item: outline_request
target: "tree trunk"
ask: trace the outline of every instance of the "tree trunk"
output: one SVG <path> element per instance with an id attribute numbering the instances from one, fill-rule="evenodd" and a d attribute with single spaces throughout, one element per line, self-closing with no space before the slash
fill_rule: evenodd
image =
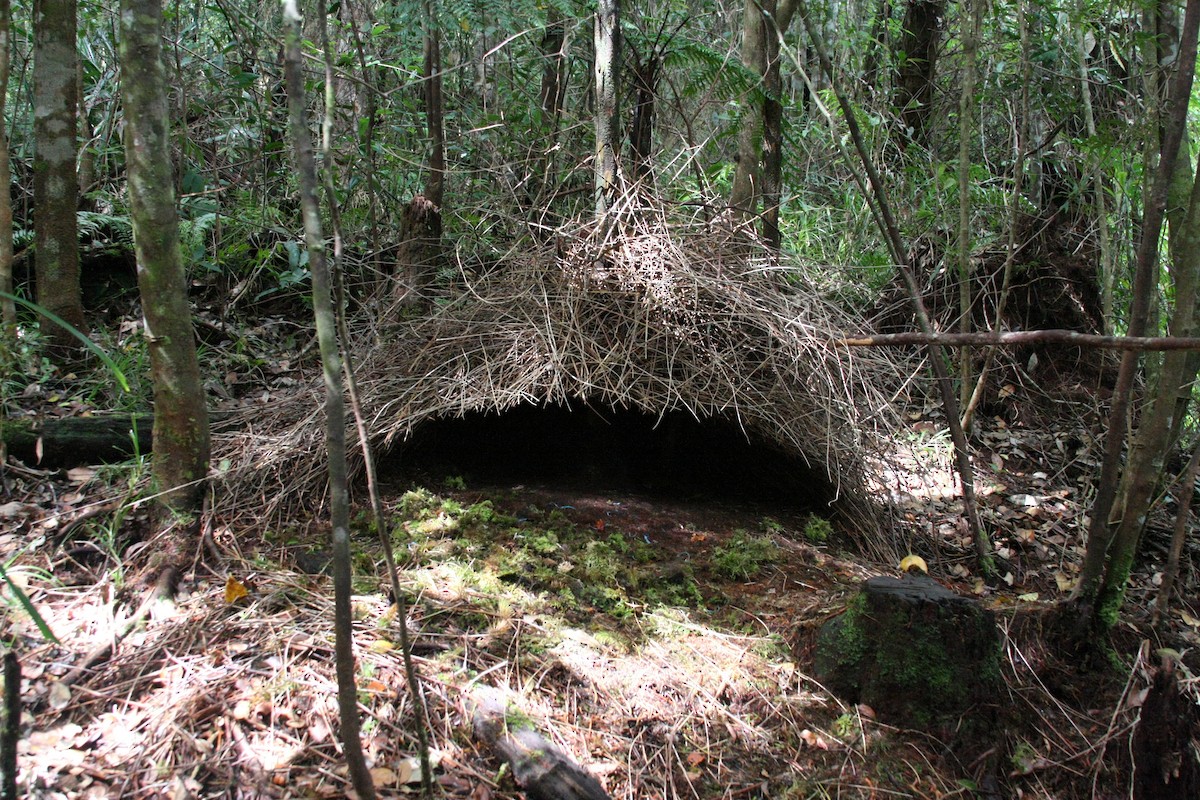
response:
<path id="1" fill-rule="evenodd" d="M 432 0 L 427 0 L 425 7 L 424 75 L 425 79 L 424 94 L 427 129 L 430 142 L 429 170 L 425 188 L 425 197 L 440 212 L 444 202 L 445 152 L 444 119 L 439 32 L 437 26 Z"/>
<path id="2" fill-rule="evenodd" d="M 764 53 L 765 58 L 764 72 L 763 137 L 762 147 L 763 165 L 762 192 L 763 208 L 762 237 L 769 247 L 777 251 L 781 249 L 780 211 L 782 192 L 782 170 L 783 124 L 782 83 L 780 59 L 780 38 L 786 25 L 778 13 L 779 9 L 776 0 L 763 0 L 765 34 Z"/>
<path id="3" fill-rule="evenodd" d="M 137 272 L 150 357 L 155 406 L 153 471 L 162 502 L 175 512 L 199 512 L 210 451 L 205 393 L 199 368 L 187 294 L 187 280 L 181 255 L 169 145 L 166 80 L 161 54 L 162 0 L 122 0 L 120 51 L 130 209 L 138 267 Z"/>
<path id="4" fill-rule="evenodd" d="M 393 300 L 410 308 L 424 308 L 430 303 L 430 291 L 434 286 L 443 261 L 442 234 L 442 220 L 440 209 L 426 197 L 417 194 L 403 209 L 400 221 L 400 243 L 398 251 Z"/>
<path id="5" fill-rule="evenodd" d="M 653 134 L 653 119 L 655 111 L 655 100 L 661 65 L 661 59 L 656 50 L 652 50 L 644 59 L 638 59 L 632 79 L 636 93 L 633 118 L 629 142 L 631 169 L 634 180 L 648 182 L 652 179 L 651 163 Z"/>
<path id="6" fill-rule="evenodd" d="M 541 52 L 544 63 L 539 98 L 540 111 L 543 117 L 543 128 L 556 129 L 564 104 L 567 80 L 567 28 L 558 10 L 551 5 L 547 10 L 547 23 L 541 43 Z"/>
<path id="7" fill-rule="evenodd" d="M 5 651 L 3 657 L 3 710 L 0 721 L 0 800 L 16 800 L 20 796 L 17 781 L 17 753 L 21 730 L 21 688 L 22 678 L 19 660 L 11 645 Z"/>
<path id="8" fill-rule="evenodd" d="M 37 294 L 38 304 L 78 329 L 84 324 L 80 285 L 77 225 L 78 188 L 76 176 L 77 137 L 76 48 L 76 0 L 36 0 L 34 7 L 34 139 L 36 143 L 33 180 Z M 68 331 L 47 321 L 42 327 L 48 341 L 55 349 L 66 352 L 74 350 L 77 342 Z"/>
<path id="9" fill-rule="evenodd" d="M 96 155 L 93 143 L 94 131 L 90 122 L 84 90 L 83 70 L 82 61 L 76 59 L 76 92 L 78 104 L 78 113 L 79 137 L 76 180 L 78 187 L 79 210 L 96 211 L 95 201 L 88 198 L 87 194 L 92 190 L 96 181 Z"/>
<path id="10" fill-rule="evenodd" d="M 558 183 L 557 166 L 559 134 L 568 81 L 568 53 L 570 44 L 567 26 L 559 12 L 551 5 L 547 10 L 547 25 L 541 44 L 543 67 L 539 99 L 541 136 L 537 143 L 538 151 L 531 161 L 535 172 L 538 189 L 534 209 L 535 213 L 547 213 L 546 205 Z"/>
<path id="11" fill-rule="evenodd" d="M 795 0 L 747 0 L 743 29 L 743 64 L 762 77 L 761 104 L 756 100 L 746 109 L 739 132 L 739 149 L 729 204 L 748 218 L 758 213 L 759 203 L 763 202 L 762 234 L 765 241 L 776 250 L 780 248 L 779 214 L 782 186 L 783 119 L 780 39 L 787 29 L 797 7 Z"/>
<path id="12" fill-rule="evenodd" d="M 981 22 L 981 0 L 968 0 L 962 10 L 962 49 L 963 77 L 959 101 L 959 133 L 957 174 L 958 188 L 957 252 L 959 291 L 959 333 L 970 334 L 972 326 L 971 251 L 970 143 L 973 135 L 973 111 L 975 103 L 976 60 Z M 967 348 L 960 352 L 960 407 L 965 411 L 971 407 L 973 352 Z M 969 431 L 969 417 L 964 414 L 963 427 Z"/>
<path id="13" fill-rule="evenodd" d="M 1117 528 L 1110 526 L 1110 515 L 1117 492 L 1127 429 L 1126 423 L 1138 360 L 1135 351 L 1126 351 L 1122 357 L 1110 410 L 1105 450 L 1091 515 L 1086 552 L 1079 582 L 1063 614 L 1076 619 L 1083 628 L 1075 632 L 1082 644 L 1086 644 L 1093 629 L 1106 629 L 1114 623 L 1133 553 L 1127 540 L 1113 549 Z M 1128 330 L 1130 336 L 1141 336 L 1146 331 L 1151 302 L 1159 272 L 1158 240 L 1165 214 L 1169 189 L 1184 133 L 1195 64 L 1197 29 L 1200 25 L 1200 0 L 1188 0 L 1178 54 L 1176 72 L 1163 126 L 1164 135 L 1157 173 L 1148 174 L 1151 186 L 1147 196 L 1138 246 Z M 1123 518 L 1132 522 L 1145 515 L 1146 510 L 1135 505 L 1125 507 Z M 1103 583 L 1106 600 L 1102 606 L 1099 601 Z M 1137 497 L 1126 492 L 1128 499 L 1136 501 Z M 1154 458 L 1150 454 L 1138 458 Z M 1131 467 L 1131 475 L 1138 472 Z"/>
<path id="14" fill-rule="evenodd" d="M 620 59 L 620 0 L 599 0 L 595 21 L 595 69 L 594 74 L 596 95 L 594 180 L 597 218 L 606 230 L 611 221 L 609 216 L 619 193 L 619 173 L 618 154 L 620 135 L 619 73 Z"/>
<path id="15" fill-rule="evenodd" d="M 757 213 L 761 196 L 762 124 L 763 105 L 758 100 L 759 92 L 754 90 L 743 104 L 743 111 L 738 136 L 738 153 L 729 200 L 730 206 L 743 214 L 744 218 L 749 218 Z M 748 71 L 757 76 L 764 76 L 766 69 L 766 26 L 757 0 L 746 0 L 743 14 L 742 37 L 742 62 Z"/>
<path id="16" fill-rule="evenodd" d="M 9 187 L 11 183 L 11 169 L 5 111 L 10 71 L 10 58 L 11 6 L 9 0 L 0 0 L 0 187 Z M 13 214 L 10 191 L 6 188 L 0 192 L 0 293 L 13 294 Z M 15 332 L 16 320 L 15 302 L 9 297 L 0 297 L 0 338 Z"/>
<path id="17" fill-rule="evenodd" d="M 945 0 L 910 0 L 902 25 L 902 29 L 895 51 L 898 63 L 896 70 L 896 85 L 893 102 L 900 115 L 901 124 L 897 140 L 903 150 L 911 142 L 923 147 L 929 147 L 927 125 L 931 112 L 936 65 L 941 39 L 943 17 L 945 13 Z"/>
<path id="18" fill-rule="evenodd" d="M 351 578 L 345 424 L 341 355 L 337 339 L 331 277 L 327 262 L 318 197 L 318 185 L 314 154 L 306 117 L 303 75 L 301 69 L 301 20 L 294 0 L 284 0 L 286 43 L 285 66 L 290 128 L 300 186 L 300 198 L 311 271 L 314 315 L 325 383 L 326 444 L 328 461 L 331 514 L 334 592 L 335 664 L 338 692 L 340 735 L 352 785 L 361 800 L 373 800 L 377 796 L 362 751 L 357 703 L 351 598 Z"/>
<path id="19" fill-rule="evenodd" d="M 1153 504 L 1174 428 L 1175 414 L 1181 412 L 1179 397 L 1189 394 L 1197 373 L 1192 352 L 1181 350 L 1164 353 L 1150 400 L 1139 416 L 1140 422 L 1127 457 L 1119 506 L 1121 513 L 1111 545 L 1096 607 L 1102 621 L 1111 626 L 1123 602 L 1125 589 L 1146 519 Z M 1200 167 L 1199 163 L 1185 222 L 1177 226 L 1170 241 L 1172 253 L 1175 304 L 1167 332 L 1174 336 L 1186 335 L 1193 330 L 1196 318 L 1196 294 L 1200 287 Z"/>

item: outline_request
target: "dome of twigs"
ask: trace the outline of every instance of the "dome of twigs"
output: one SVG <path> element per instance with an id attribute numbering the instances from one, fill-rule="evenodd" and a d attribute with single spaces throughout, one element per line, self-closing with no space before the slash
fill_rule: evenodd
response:
<path id="1" fill-rule="evenodd" d="M 644 218 L 604 237 L 591 225 L 561 234 L 551 243 L 520 248 L 485 270 L 461 270 L 455 292 L 434 298 L 424 313 L 406 316 L 396 308 L 374 320 L 357 322 L 351 352 L 370 434 L 380 452 L 401 444 L 425 423 L 475 412 L 501 413 L 522 404 L 609 407 L 659 415 L 684 410 L 700 420 L 720 416 L 780 450 L 796 456 L 827 483 L 835 514 L 864 535 L 859 543 L 872 550 L 880 545 L 878 510 L 872 498 L 882 439 L 895 430 L 889 398 L 902 372 L 885 351 L 852 351 L 835 343 L 844 333 L 864 328 L 815 289 L 802 270 L 782 266 L 763 247 L 729 225 Z M 325 460 L 318 377 L 309 390 L 270 408 L 243 412 L 254 419 L 241 432 L 219 434 L 217 458 L 229 459 L 224 505 L 279 511 L 325 497 Z M 348 451 L 352 472 L 362 465 L 352 420 L 348 420 Z"/>

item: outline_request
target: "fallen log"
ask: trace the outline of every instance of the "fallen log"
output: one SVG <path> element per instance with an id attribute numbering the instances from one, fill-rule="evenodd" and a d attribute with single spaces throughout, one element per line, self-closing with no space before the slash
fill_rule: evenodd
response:
<path id="1" fill-rule="evenodd" d="M 529 719 L 511 710 L 497 690 L 478 690 L 473 697 L 472 723 L 475 737 L 507 763 L 517 783 L 531 800 L 612 800 L 597 779 L 540 734 Z"/>
<path id="2" fill-rule="evenodd" d="M 30 466 L 57 469 L 125 461 L 137 455 L 149 455 L 153 450 L 153 413 L 106 413 L 85 417 L 39 418 L 0 418 L 0 444 L 5 449 L 0 455 L 9 454 Z M 234 411 L 210 409 L 208 413 L 210 430 L 226 430 L 246 423 Z"/>
<path id="3" fill-rule="evenodd" d="M 20 418 L 0 420 L 0 439 L 8 454 L 32 466 L 58 468 L 124 461 L 139 453 L 144 454 L 152 451 L 153 414 L 114 414 L 101 416 L 53 418 Z"/>

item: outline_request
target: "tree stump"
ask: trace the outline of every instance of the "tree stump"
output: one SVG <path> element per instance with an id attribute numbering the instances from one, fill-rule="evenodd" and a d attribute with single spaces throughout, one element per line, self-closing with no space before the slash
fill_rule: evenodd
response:
<path id="1" fill-rule="evenodd" d="M 407 306 L 425 307 L 429 302 L 428 291 L 434 284 L 443 260 L 442 223 L 440 209 L 423 195 L 416 195 L 404 208 L 401 215 L 400 228 L 401 241 L 397 258 L 393 299 Z"/>
<path id="2" fill-rule="evenodd" d="M 514 778 L 530 800 L 612 800 L 598 780 L 541 735 L 527 718 L 510 710 L 499 693 L 494 690 L 480 690 L 473 698 L 472 720 L 475 737 L 485 744 L 509 765 Z"/>
<path id="3" fill-rule="evenodd" d="M 1134 765 L 1133 800 L 1169 800 L 1200 797 L 1200 756 L 1193 742 L 1200 741 L 1200 707 L 1189 693 L 1180 686 L 1174 661 L 1168 657 L 1154 673 L 1150 688 L 1141 707 L 1140 717 L 1132 739 L 1132 754 Z"/>
<path id="4" fill-rule="evenodd" d="M 994 702 L 1000 685 L 999 642 L 994 616 L 972 599 L 959 596 L 924 575 L 906 575 L 902 578 L 878 577 L 867 580 L 843 613 L 827 622 L 818 633 L 814 668 L 817 677 L 827 688 L 849 702 L 862 702 L 875 710 L 881 720 L 942 735 L 987 737 L 994 728 L 996 716 Z"/>

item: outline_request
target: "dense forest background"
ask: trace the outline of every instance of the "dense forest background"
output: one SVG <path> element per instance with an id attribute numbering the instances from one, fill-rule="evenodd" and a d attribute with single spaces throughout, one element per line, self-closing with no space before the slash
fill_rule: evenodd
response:
<path id="1" fill-rule="evenodd" d="M 598 613 L 624 634 L 664 608 L 740 602 L 770 630 L 791 615 L 788 646 L 734 680 L 746 694 L 729 727 L 771 722 L 820 764 L 775 761 L 764 729 L 730 734 L 742 757 L 696 745 L 717 712 L 697 704 L 658 751 L 639 727 L 619 743 L 580 734 L 561 746 L 659 765 L 639 779 L 613 766 L 606 788 L 625 797 L 868 796 L 873 782 L 910 797 L 1017 787 L 1040 796 L 1180 796 L 1200 784 L 1195 736 L 1196 540 L 1190 513 L 1200 455 L 1192 396 L 1200 364 L 1196 306 L 1200 261 L 1200 180 L 1193 102 L 1200 3 L 904 2 L 546 2 L 296 3 L 0 1 L 0 225 L 5 498 L 8 653 L 31 669 L 32 721 L 9 728 L 31 758 L 22 786 L 79 797 L 37 758 L 58 714 L 81 751 L 97 711 L 70 694 L 121 669 L 117 643 L 153 632 L 152 604 L 221 592 L 216 612 L 247 612 L 233 640 L 265 636 L 279 599 L 335 619 L 333 645 L 307 615 L 304 650 L 338 671 L 311 694 L 337 696 L 326 708 L 291 686 L 269 700 L 324 733 L 272 761 L 263 738 L 275 723 L 249 673 L 225 676 L 228 737 L 204 740 L 253 772 L 245 796 L 287 796 L 274 780 L 295 764 L 312 796 L 410 783 L 449 796 L 489 797 L 514 787 L 469 771 L 453 726 L 471 716 L 436 642 L 554 596 L 554 614 Z M 956 592 L 1032 613 L 1004 619 L 1011 698 L 1035 683 L 1076 733 L 1056 740 L 1033 718 L 1001 716 L 996 747 L 930 755 L 914 774 L 874 768 L 862 704 L 806 727 L 798 707 L 749 700 L 779 660 L 807 669 L 807 630 L 844 605 L 849 584 L 909 555 Z M 642 506 L 625 531 L 606 531 L 604 515 L 588 499 L 491 493 L 444 450 L 461 440 L 497 477 L 531 465 L 593 491 L 609 485 L 754 500 L 754 534 L 721 511 Z M 51 655 L 74 612 L 58 603 L 64 584 L 130 606 L 120 622 L 78 629 L 71 659 Z M 807 574 L 823 600 L 768 610 L 744 585 L 773 563 L 778 575 Z M 217 778 L 178 767 L 205 749 L 170 740 L 173 797 L 210 796 Z M 479 563 L 542 597 L 514 599 L 476 575 L 449 592 L 442 558 Z M 475 680 L 510 661 L 514 686 L 523 668 L 515 639 L 497 651 L 491 638 L 460 655 Z M 404 685 L 385 713 L 363 698 L 364 661 Z M 374 613 L 399 640 L 355 660 L 353 631 Z M 1134 732 L 1142 682 L 1163 692 L 1158 739 Z M 272 591 L 292 570 L 333 574 L 332 609 L 321 590 Z M 1135 761 L 1181 751 L 1186 766 L 1157 780 L 1136 778 Z M 141 765 L 123 779 L 143 797 L 166 791 Z M 365 580 L 376 564 L 387 564 L 375 611 L 364 610 Z M 397 753 L 413 758 L 405 778 L 381 765 Z M 159 639 L 147 664 L 190 644 Z M 100 769 L 90 779 L 121 796 L 120 780 Z M 16 791 L 0 740 L 2 791 Z M 582 407 L 608 426 L 575 427 Z M 606 683 L 612 707 L 638 703 Z M 313 765 L 346 763 L 332 783 Z M 743 656 L 711 652 L 718 672 Z M 493 605 L 463 613 L 471 591 Z M 412 734 L 379 727 L 412 717 Z M 322 748 L 336 726 L 344 749 Z"/>

